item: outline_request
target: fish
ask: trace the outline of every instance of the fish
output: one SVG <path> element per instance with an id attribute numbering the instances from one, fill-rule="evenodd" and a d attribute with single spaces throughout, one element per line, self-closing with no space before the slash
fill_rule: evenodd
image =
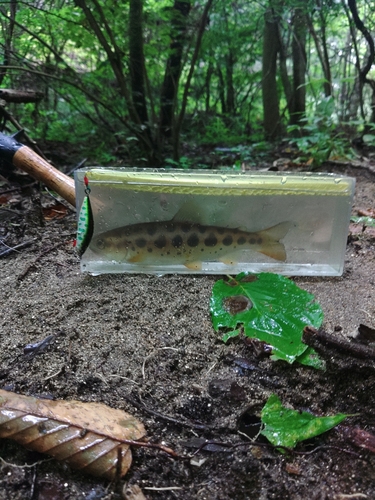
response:
<path id="1" fill-rule="evenodd" d="M 240 228 L 219 227 L 184 221 L 179 221 L 174 218 L 168 221 L 149 222 L 140 223 L 116 228 L 94 236 L 90 243 L 90 248 L 94 253 L 118 262 L 140 263 L 148 265 L 173 264 L 181 264 L 191 270 L 201 270 L 203 262 L 212 261 L 219 261 L 227 265 L 232 265 L 236 263 L 236 256 L 242 250 L 248 249 L 261 253 L 278 261 L 286 261 L 286 253 L 284 245 L 279 241 L 285 237 L 291 226 L 291 222 L 283 222 L 263 230 L 255 232 L 249 232 Z"/>

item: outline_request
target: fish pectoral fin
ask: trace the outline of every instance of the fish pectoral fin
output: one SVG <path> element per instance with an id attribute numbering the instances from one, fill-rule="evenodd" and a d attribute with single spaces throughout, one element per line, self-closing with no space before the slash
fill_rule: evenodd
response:
<path id="1" fill-rule="evenodd" d="M 285 262 L 286 260 L 286 253 L 285 248 L 283 244 L 278 242 L 269 242 L 271 241 L 267 242 L 263 245 L 259 247 L 258 252 L 263 254 L 276 260 Z"/>
<path id="2" fill-rule="evenodd" d="M 232 256 L 228 255 L 221 257 L 218 260 L 222 263 L 226 265 L 233 265 L 237 264 L 237 262 Z"/>
<path id="3" fill-rule="evenodd" d="M 239 248 L 236 249 L 231 249 L 227 251 L 228 252 L 223 255 L 218 257 L 217 260 L 222 263 L 229 266 L 230 265 L 235 265 L 239 263 L 240 262 L 244 262 L 243 250 Z"/>
<path id="4" fill-rule="evenodd" d="M 126 260 L 131 263 L 135 263 L 140 262 L 144 260 L 143 256 L 141 254 L 137 254 L 133 256 Z"/>
<path id="5" fill-rule="evenodd" d="M 191 262 L 189 261 L 184 263 L 185 267 L 186 267 L 191 270 L 201 270 L 202 268 L 202 262 L 198 261 Z"/>

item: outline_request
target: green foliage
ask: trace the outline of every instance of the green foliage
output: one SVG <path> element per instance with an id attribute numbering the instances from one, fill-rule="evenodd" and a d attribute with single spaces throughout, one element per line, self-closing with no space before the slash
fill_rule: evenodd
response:
<path id="1" fill-rule="evenodd" d="M 216 148 L 215 151 L 222 159 L 225 165 L 232 165 L 233 168 L 240 171 L 244 163 L 247 167 L 252 167 L 256 168 L 261 162 L 266 160 L 269 156 L 273 145 L 266 141 L 261 141 L 251 144 L 239 145 L 231 147 L 220 148 Z"/>
<path id="2" fill-rule="evenodd" d="M 198 164 L 198 165 L 194 163 L 194 160 L 185 156 L 181 156 L 178 162 L 170 158 L 166 158 L 165 163 L 165 167 L 168 168 L 174 168 L 186 170 L 188 169 L 201 168 L 207 168 L 207 165 Z"/>
<path id="3" fill-rule="evenodd" d="M 147 141 L 140 138 L 139 127 L 149 128 L 151 146 L 158 150 L 155 157 L 161 159 L 171 145 L 159 136 L 161 91 L 169 57 L 177 49 L 170 44 L 177 41 L 172 27 L 173 3 L 169 0 L 148 0 L 143 3 L 143 30 L 148 122 L 140 124 L 132 113 L 132 97 L 129 82 L 129 1 L 111 2 L 98 0 L 97 5 L 89 7 L 103 38 L 98 38 L 83 10 L 70 0 L 51 0 L 40 5 L 32 2 L 17 4 L 13 40 L 7 40 L 10 31 L 9 8 L 6 3 L 0 13 L 3 54 L 7 46 L 11 47 L 11 66 L 20 68 L 7 71 L 1 87 L 41 90 L 46 97 L 36 105 L 11 106 L 13 114 L 35 139 L 83 143 L 99 156 L 99 161 L 116 157 L 110 152 L 114 144 L 121 158 L 126 155 L 129 163 L 139 164 L 138 158 L 144 158 Z M 253 154 L 260 151 L 247 145 L 251 142 L 261 143 L 263 139 L 262 65 L 264 16 L 269 5 L 241 0 L 234 3 L 229 0 L 223 0 L 212 5 L 188 92 L 186 114 L 197 119 L 187 120 L 182 129 L 183 139 L 193 145 L 235 147 L 242 145 L 243 151 L 236 154 L 236 168 L 244 162 L 252 166 L 258 164 Z M 350 156 L 350 147 L 338 126 L 343 117 L 353 120 L 358 118 L 360 106 L 356 105 L 357 81 L 354 46 L 362 58 L 366 50 L 365 41 L 360 36 L 355 45 L 348 38 L 348 21 L 340 3 L 323 2 L 318 10 L 312 0 L 303 4 L 316 33 L 325 22 L 325 38 L 330 41 L 327 51 L 333 75 L 334 98 L 323 98 L 324 75 L 312 38 L 307 43 L 307 60 L 310 78 L 306 88 L 308 108 L 305 123 L 288 129 L 293 144 L 300 152 L 301 160 L 317 166 L 327 159 Z M 175 119 L 179 115 L 205 1 L 191 3 L 182 49 L 183 65 L 173 107 Z M 274 6 L 280 19 L 280 38 L 285 45 L 287 79 L 292 82 L 290 53 L 292 36 L 290 29 L 295 11 L 303 7 L 300 1 L 290 0 Z M 357 6 L 370 31 L 374 29 L 370 8 L 367 2 Z M 281 106 L 287 105 L 285 82 L 278 73 L 277 86 Z M 370 130 L 362 137 L 369 147 L 375 144 L 375 136 Z M 364 109 L 370 115 L 370 93 L 365 84 Z M 167 164 L 186 169 L 190 162 L 185 156 L 175 165 L 168 159 Z M 111 63 L 112 57 L 120 64 L 117 73 Z M 124 84 L 119 84 L 118 73 L 124 74 Z M 284 128 L 288 116 L 284 112 L 282 119 Z M 107 54 L 104 44 L 109 44 L 111 50 Z M 136 135 L 137 141 L 129 142 Z M 320 44 L 324 37 L 319 35 Z"/>
<path id="4" fill-rule="evenodd" d="M 318 167 L 324 162 L 330 159 L 346 159 L 352 156 L 350 145 L 343 132 L 337 130 L 337 124 L 334 119 L 335 115 L 335 104 L 333 98 L 329 97 L 321 100 L 316 107 L 315 114 L 309 118 L 304 119 L 301 125 L 291 125 L 287 127 L 287 133 L 296 137 L 290 138 L 290 143 L 296 147 L 301 154 L 300 158 L 303 162 L 307 162 L 313 166 Z"/>
<path id="5" fill-rule="evenodd" d="M 351 220 L 351 222 L 358 224 L 362 224 L 369 227 L 375 227 L 375 219 L 371 217 L 365 216 L 359 216 L 361 217 L 356 216 L 352 216 L 350 220 Z"/>
<path id="6" fill-rule="evenodd" d="M 320 305 L 313 301 L 314 296 L 301 289 L 285 276 L 269 273 L 263 273 L 256 275 L 241 273 L 229 281 L 220 280 L 216 282 L 213 288 L 210 306 L 213 324 L 216 331 L 222 328 L 228 329 L 222 338 L 225 342 L 230 338 L 236 336 L 240 333 L 239 325 L 243 325 L 244 334 L 249 337 L 258 339 L 272 346 L 272 359 L 286 361 L 291 364 L 296 361 L 317 368 L 324 368 L 323 363 L 313 349 L 304 344 L 301 339 L 304 327 L 308 325 L 317 328 L 321 326 L 323 319 L 323 313 Z"/>
<path id="7" fill-rule="evenodd" d="M 363 135 L 362 139 L 366 145 L 371 146 L 375 146 L 375 135 L 373 134 L 368 133 Z"/>
<path id="8" fill-rule="evenodd" d="M 261 432 L 274 446 L 281 446 L 293 449 L 298 442 L 312 438 L 321 434 L 336 426 L 348 416 L 340 413 L 333 416 L 320 417 L 316 417 L 305 411 L 295 411 L 282 406 L 280 399 L 274 394 L 269 397 L 262 411 L 261 418 L 264 427 Z"/>
<path id="9" fill-rule="evenodd" d="M 242 118 L 230 117 L 219 115 L 211 115 L 202 117 L 201 113 L 194 119 L 192 119 L 192 129 L 186 133 L 190 141 L 194 138 L 197 139 L 200 144 L 213 146 L 218 145 L 233 146 L 235 147 L 249 139 L 245 134 L 243 128 Z"/>

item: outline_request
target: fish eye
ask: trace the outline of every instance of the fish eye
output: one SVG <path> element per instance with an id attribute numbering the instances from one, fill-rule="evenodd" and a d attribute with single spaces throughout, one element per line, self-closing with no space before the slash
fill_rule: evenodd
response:
<path id="1" fill-rule="evenodd" d="M 98 248 L 99 249 L 101 250 L 105 248 L 105 241 L 102 239 L 98 239 L 96 243 Z"/>

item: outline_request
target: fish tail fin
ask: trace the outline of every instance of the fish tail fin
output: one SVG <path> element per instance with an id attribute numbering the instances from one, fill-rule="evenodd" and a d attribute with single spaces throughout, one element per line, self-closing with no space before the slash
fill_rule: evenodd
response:
<path id="1" fill-rule="evenodd" d="M 268 242 L 261 246 L 258 251 L 261 253 L 278 261 L 285 262 L 286 260 L 286 253 L 285 248 L 283 244 L 278 242 L 272 243 Z"/>
<path id="2" fill-rule="evenodd" d="M 286 253 L 284 245 L 278 241 L 285 237 L 289 230 L 292 226 L 292 222 L 283 222 L 276 225 L 261 231 L 257 234 L 261 237 L 263 242 L 260 247 L 258 251 L 263 254 L 272 258 L 279 261 L 286 261 Z"/>

